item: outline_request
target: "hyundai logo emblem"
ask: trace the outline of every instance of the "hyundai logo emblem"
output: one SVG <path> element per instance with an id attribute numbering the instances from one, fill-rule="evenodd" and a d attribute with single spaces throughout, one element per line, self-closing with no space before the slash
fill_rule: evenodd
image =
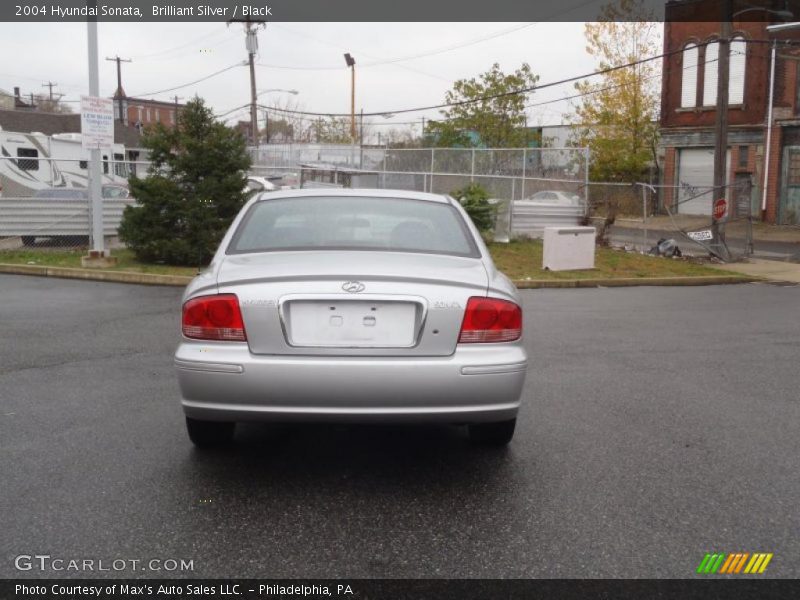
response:
<path id="1" fill-rule="evenodd" d="M 342 287 L 343 290 L 350 293 L 356 293 L 361 292 L 365 289 L 365 285 L 363 283 L 356 281 L 348 281 L 343 284 Z"/>

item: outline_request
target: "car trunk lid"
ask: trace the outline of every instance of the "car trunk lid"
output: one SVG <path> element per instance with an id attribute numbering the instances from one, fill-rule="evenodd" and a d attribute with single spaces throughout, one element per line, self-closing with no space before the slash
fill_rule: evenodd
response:
<path id="1" fill-rule="evenodd" d="M 468 297 L 487 294 L 488 276 L 480 259 L 419 253 L 339 251 L 321 253 L 310 252 L 275 252 L 226 256 L 218 272 L 219 291 L 235 293 L 239 298 L 251 351 L 256 354 L 440 356 L 453 354 Z"/>

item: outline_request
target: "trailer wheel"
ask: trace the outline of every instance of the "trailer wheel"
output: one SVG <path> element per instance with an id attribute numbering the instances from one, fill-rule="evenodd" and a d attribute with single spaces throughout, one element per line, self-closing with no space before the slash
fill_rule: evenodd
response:
<path id="1" fill-rule="evenodd" d="M 21 240 L 24 246 L 29 247 L 34 246 L 36 241 L 36 237 L 34 236 L 21 236 Z"/>

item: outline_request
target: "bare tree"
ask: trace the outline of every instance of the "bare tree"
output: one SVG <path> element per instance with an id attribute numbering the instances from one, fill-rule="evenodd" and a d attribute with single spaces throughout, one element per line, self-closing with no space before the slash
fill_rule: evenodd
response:
<path id="1" fill-rule="evenodd" d="M 34 102 L 36 109 L 41 112 L 60 113 L 73 113 L 72 107 L 70 105 L 60 101 L 60 97 L 51 99 L 46 95 L 38 94 L 34 96 Z"/>
<path id="2" fill-rule="evenodd" d="M 302 141 L 308 117 L 302 114 L 305 110 L 305 106 L 292 95 L 282 95 L 271 98 L 269 102 L 261 105 L 262 110 L 267 116 L 266 125 L 261 134 L 267 142 L 278 137 L 283 141 Z"/>

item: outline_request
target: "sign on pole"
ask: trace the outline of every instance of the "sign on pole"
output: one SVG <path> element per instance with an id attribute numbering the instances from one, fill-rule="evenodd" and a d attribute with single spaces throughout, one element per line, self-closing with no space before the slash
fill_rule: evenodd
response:
<path id="1" fill-rule="evenodd" d="M 709 241 L 713 240 L 713 235 L 711 230 L 701 230 L 699 231 L 688 231 L 687 236 L 691 239 L 695 241 Z"/>
<path id="2" fill-rule="evenodd" d="M 723 219 L 727 213 L 727 203 L 724 198 L 720 198 L 714 202 L 713 207 L 713 215 L 714 219 L 718 221 Z"/>
<path id="3" fill-rule="evenodd" d="M 87 149 L 103 149 L 111 148 L 114 142 L 114 122 L 113 99 L 90 96 L 81 96 L 81 120 L 82 148 Z"/>

